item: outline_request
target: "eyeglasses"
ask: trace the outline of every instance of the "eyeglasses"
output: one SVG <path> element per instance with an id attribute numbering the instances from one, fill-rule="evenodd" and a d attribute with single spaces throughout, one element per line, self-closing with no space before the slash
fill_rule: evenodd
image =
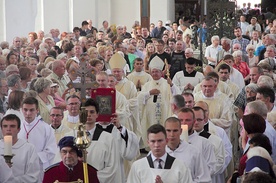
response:
<path id="1" fill-rule="evenodd" d="M 61 150 L 61 154 L 66 155 L 67 153 L 71 154 L 69 155 L 76 154 L 76 151 L 74 150 L 67 151 L 65 150 Z"/>
<path id="2" fill-rule="evenodd" d="M 81 104 L 77 102 L 75 103 L 69 103 L 68 105 L 72 106 L 75 105 L 79 105 Z"/>
<path id="3" fill-rule="evenodd" d="M 58 114 L 50 114 L 51 117 L 60 117 L 64 115 Z"/>

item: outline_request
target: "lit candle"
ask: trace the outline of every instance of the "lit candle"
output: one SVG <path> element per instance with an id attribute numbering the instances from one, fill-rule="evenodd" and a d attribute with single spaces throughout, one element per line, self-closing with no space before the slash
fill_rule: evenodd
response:
<path id="1" fill-rule="evenodd" d="M 12 136 L 4 136 L 4 155 L 12 155 Z"/>
<path id="2" fill-rule="evenodd" d="M 182 131 L 182 135 L 181 133 L 182 138 L 180 138 L 184 141 L 188 142 L 188 125 L 181 125 Z"/>

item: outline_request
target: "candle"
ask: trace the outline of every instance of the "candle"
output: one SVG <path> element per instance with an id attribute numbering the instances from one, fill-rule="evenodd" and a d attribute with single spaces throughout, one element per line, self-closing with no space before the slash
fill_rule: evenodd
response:
<path id="1" fill-rule="evenodd" d="M 4 136 L 4 155 L 12 155 L 12 136 Z"/>
<path id="2" fill-rule="evenodd" d="M 182 135 L 181 133 L 182 138 L 180 138 L 184 141 L 188 142 L 188 125 L 181 125 L 182 131 Z"/>

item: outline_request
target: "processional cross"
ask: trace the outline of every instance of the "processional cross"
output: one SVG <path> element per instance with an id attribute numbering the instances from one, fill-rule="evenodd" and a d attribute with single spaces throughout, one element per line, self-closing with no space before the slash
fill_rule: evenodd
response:
<path id="1" fill-rule="evenodd" d="M 99 84 L 95 81 L 95 76 L 96 70 L 93 68 L 87 68 L 86 61 L 84 58 L 81 58 L 80 64 L 80 68 L 76 70 L 75 69 L 71 71 L 71 74 L 74 76 L 78 76 L 81 78 L 81 82 L 79 83 L 73 83 L 72 81 L 67 84 L 68 88 L 72 89 L 70 88 L 80 89 L 80 96 L 82 104 L 85 103 L 86 99 L 86 89 L 91 89 L 98 88 Z M 90 77 L 92 78 L 92 82 L 90 83 L 86 83 L 85 81 L 85 77 Z"/>

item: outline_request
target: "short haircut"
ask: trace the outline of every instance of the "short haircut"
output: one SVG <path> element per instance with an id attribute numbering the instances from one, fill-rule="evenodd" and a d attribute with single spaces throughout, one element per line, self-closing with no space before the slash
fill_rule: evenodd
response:
<path id="1" fill-rule="evenodd" d="M 192 113 L 193 117 L 194 120 L 195 118 L 195 116 L 193 110 L 189 108 L 184 107 L 184 108 L 179 109 L 178 113 L 182 113 L 180 112 L 185 113 Z"/>
<path id="2" fill-rule="evenodd" d="M 206 75 L 205 80 L 207 80 L 207 77 L 216 78 L 218 81 L 219 79 L 219 75 L 215 72 L 210 72 Z"/>
<path id="3" fill-rule="evenodd" d="M 272 88 L 274 87 L 274 83 L 273 79 L 269 76 L 265 75 L 261 75 L 258 80 L 257 82 L 258 86 L 264 87 L 264 86 Z"/>
<path id="4" fill-rule="evenodd" d="M 257 93 L 262 94 L 260 95 L 264 95 L 262 96 L 266 98 L 269 97 L 270 99 L 270 103 L 274 103 L 275 99 L 275 94 L 274 90 L 268 87 L 260 87 L 257 89 Z"/>
<path id="5" fill-rule="evenodd" d="M 250 113 L 255 113 L 260 115 L 264 118 L 268 117 L 267 116 L 268 111 L 267 107 L 264 102 L 259 100 L 254 100 L 256 101 L 249 102 L 247 105 L 247 107 Z"/>
<path id="6" fill-rule="evenodd" d="M 176 105 L 177 108 L 180 108 L 185 107 L 185 100 L 183 96 L 181 95 L 174 95 L 171 100 L 171 103 L 175 105 Z"/>
<path id="7" fill-rule="evenodd" d="M 72 95 L 71 95 L 66 98 L 66 101 L 67 103 L 70 98 L 75 98 L 79 99 L 80 102 L 80 97 L 74 94 Z"/>
<path id="8" fill-rule="evenodd" d="M 84 26 L 84 25 L 88 25 L 89 24 L 86 20 L 84 21 L 83 21 L 81 25 Z"/>
<path id="9" fill-rule="evenodd" d="M 257 68 L 259 74 L 263 74 L 263 69 L 261 67 L 257 66 L 254 66 L 249 69 L 256 68 Z"/>
<path id="10" fill-rule="evenodd" d="M 205 118 L 205 110 L 202 108 L 198 106 L 196 106 L 192 108 L 192 110 L 197 111 L 202 111 Z"/>
<path id="11" fill-rule="evenodd" d="M 143 63 L 143 59 L 139 57 L 138 57 L 136 58 L 135 58 L 133 63 L 135 64 L 136 61 L 142 61 Z"/>
<path id="12" fill-rule="evenodd" d="M 196 63 L 196 59 L 191 57 L 192 58 L 187 58 L 186 60 L 186 64 L 191 65 L 195 65 Z"/>
<path id="13" fill-rule="evenodd" d="M 181 128 L 181 122 L 178 118 L 174 117 L 171 117 L 167 118 L 165 122 L 165 127 L 168 122 L 179 123 L 179 128 Z"/>
<path id="14" fill-rule="evenodd" d="M 222 64 L 220 65 L 219 65 L 218 69 L 218 73 L 220 70 L 224 70 L 227 69 L 230 74 L 231 69 L 229 65 L 227 64 Z"/>
<path id="15" fill-rule="evenodd" d="M 223 60 L 226 60 L 231 59 L 233 61 L 234 61 L 234 57 L 232 55 L 228 54 L 224 56 Z"/>
<path id="16" fill-rule="evenodd" d="M 176 43 L 176 40 L 174 38 L 170 38 L 169 37 L 168 42 L 172 42 Z"/>
<path id="17" fill-rule="evenodd" d="M 21 79 L 21 80 L 25 80 L 29 79 L 30 75 L 31 77 L 31 72 L 32 72 L 30 68 L 26 67 L 21 67 L 20 69 L 19 67 L 19 72 Z"/>
<path id="18" fill-rule="evenodd" d="M 60 110 L 62 117 L 63 115 L 64 110 L 60 107 L 56 106 L 55 106 L 51 108 L 50 112 L 50 114 L 53 109 L 58 110 Z"/>
<path id="19" fill-rule="evenodd" d="M 2 129 L 3 122 L 4 120 L 9 121 L 11 121 L 16 120 L 18 128 L 19 129 L 21 125 L 21 123 L 20 119 L 17 115 L 13 114 L 10 114 L 6 115 L 2 118 L 1 123 L 1 127 Z"/>
<path id="20" fill-rule="evenodd" d="M 263 117 L 260 115 L 256 113 L 250 113 L 252 114 L 244 115 L 242 118 L 244 124 L 244 128 L 248 134 L 260 133 L 264 133 L 264 132 L 266 128 L 266 123 Z"/>
<path id="21" fill-rule="evenodd" d="M 33 103 L 36 107 L 37 110 L 38 108 L 38 100 L 36 98 L 32 97 L 28 97 L 24 99 L 22 103 L 23 105 L 26 104 L 33 105 Z"/>
<path id="22" fill-rule="evenodd" d="M 160 132 L 164 134 L 166 139 L 166 137 L 167 137 L 165 128 L 161 125 L 159 124 L 155 124 L 151 126 L 147 129 L 147 135 L 148 137 L 150 133 L 156 134 Z"/>
<path id="23" fill-rule="evenodd" d="M 38 93 L 42 93 L 44 90 L 45 89 L 52 84 L 52 81 L 48 79 L 44 78 L 38 78 L 34 84 L 35 91 Z"/>
<path id="24" fill-rule="evenodd" d="M 88 98 L 84 104 L 84 107 L 93 106 L 95 107 L 97 113 L 99 113 L 99 105 L 97 101 L 91 98 L 89 98 L 89 100 Z"/>
<path id="25" fill-rule="evenodd" d="M 249 144 L 252 144 L 255 148 L 255 146 L 259 146 L 262 147 L 267 150 L 270 155 L 272 154 L 272 148 L 269 138 L 264 134 L 260 133 L 257 133 L 249 140 Z"/>
<path id="26" fill-rule="evenodd" d="M 186 97 L 191 96 L 194 100 L 194 95 L 192 93 L 188 92 L 183 92 L 182 95 L 184 96 L 188 96 Z"/>
<path id="27" fill-rule="evenodd" d="M 165 43 L 162 39 L 158 39 L 157 42 L 158 43 L 164 45 L 165 45 Z"/>

